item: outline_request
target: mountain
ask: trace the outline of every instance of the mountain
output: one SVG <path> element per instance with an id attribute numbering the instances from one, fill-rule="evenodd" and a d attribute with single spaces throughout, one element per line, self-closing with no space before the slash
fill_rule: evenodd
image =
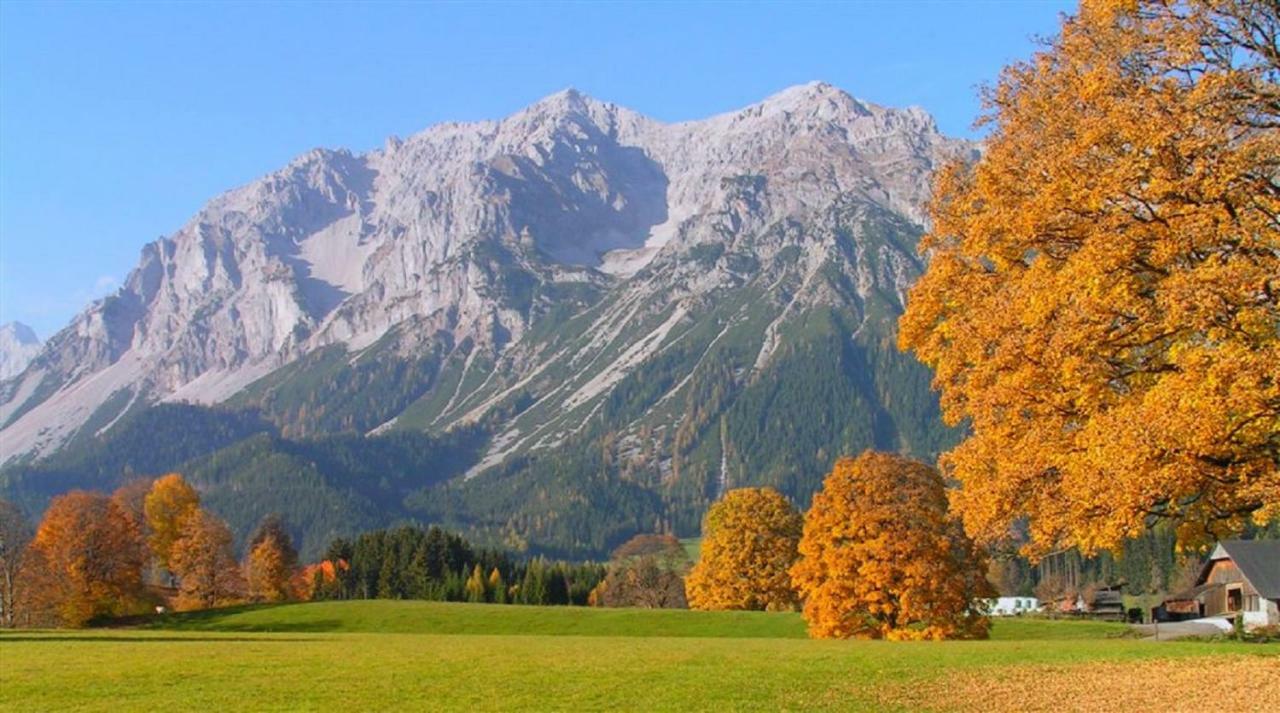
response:
<path id="1" fill-rule="evenodd" d="M 8 379 L 21 373 L 40 350 L 40 342 L 36 334 L 29 326 L 15 321 L 0 326 L 0 381 Z"/>
<path id="2" fill-rule="evenodd" d="M 277 172 L 214 199 L 176 233 L 149 245 L 119 293 L 93 304 L 50 340 L 23 373 L 0 384 L 0 423 L 9 483 L 33 484 L 60 452 L 103 453 L 115 432 L 161 403 L 192 403 L 218 414 L 257 414 L 274 432 L 254 450 L 213 443 L 198 471 L 216 457 L 247 468 L 297 445 L 347 433 L 370 445 L 401 432 L 448 440 L 465 431 L 480 441 L 468 463 L 451 457 L 448 473 L 401 486 L 394 517 L 448 522 L 521 545 L 565 552 L 600 551 L 629 531 L 658 528 L 695 532 L 704 507 L 727 487 L 769 482 L 805 502 L 834 457 L 872 446 L 932 456 L 954 436 L 940 424 L 927 372 L 892 346 L 905 291 L 922 269 L 916 248 L 931 172 L 941 159 L 973 154 L 974 146 L 942 136 L 926 112 L 878 107 L 821 82 L 790 88 L 742 111 L 671 125 L 567 89 L 500 121 L 441 125 L 365 154 L 325 150 L 308 152 Z"/>

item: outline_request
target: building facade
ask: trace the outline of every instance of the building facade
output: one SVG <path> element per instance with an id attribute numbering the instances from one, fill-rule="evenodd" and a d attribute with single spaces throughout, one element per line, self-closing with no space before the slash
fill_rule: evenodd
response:
<path id="1" fill-rule="evenodd" d="M 1163 606 L 1168 618 L 1185 619 L 1241 616 L 1246 627 L 1280 625 L 1280 540 L 1247 541 L 1237 540 L 1220 542 L 1203 566 L 1195 586 L 1166 600 Z"/>

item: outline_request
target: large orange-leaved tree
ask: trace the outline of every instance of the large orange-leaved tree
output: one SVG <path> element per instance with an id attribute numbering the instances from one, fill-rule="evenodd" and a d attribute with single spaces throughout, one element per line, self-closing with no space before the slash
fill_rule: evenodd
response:
<path id="1" fill-rule="evenodd" d="M 901 456 L 869 451 L 858 457 L 838 460 L 806 514 L 799 548 L 800 558 L 791 571 L 795 587 L 803 599 L 803 613 L 814 638 L 937 639 L 985 637 L 990 623 L 977 606 L 978 600 L 995 595 L 985 577 L 985 559 L 957 521 L 948 516 L 945 484 L 936 469 Z"/>
<path id="2" fill-rule="evenodd" d="M 944 472 L 961 484 L 953 500 L 972 536 L 995 542 L 1025 521 L 1030 535 L 1024 552 L 1036 557 L 1057 548 L 1112 549 L 1160 519 L 1177 525 L 1180 544 L 1195 546 L 1280 515 L 1280 50 L 1280 6 L 1268 0 L 1084 0 L 1079 13 L 1031 60 L 1009 66 L 988 96 L 990 136 L 980 161 L 946 167 L 935 180 L 931 231 L 921 245 L 931 256 L 927 272 L 911 291 L 899 341 L 934 369 L 946 420 L 969 425 L 970 436 L 941 460 Z"/>
<path id="3" fill-rule="evenodd" d="M 142 581 L 142 572 L 146 559 L 146 547 L 132 518 L 116 503 L 104 495 L 82 491 L 73 491 L 52 500 L 24 556 L 20 581 L 24 602 L 33 623 L 53 623 L 74 627 L 81 626 L 94 617 L 132 614 L 145 610 L 147 600 Z"/>

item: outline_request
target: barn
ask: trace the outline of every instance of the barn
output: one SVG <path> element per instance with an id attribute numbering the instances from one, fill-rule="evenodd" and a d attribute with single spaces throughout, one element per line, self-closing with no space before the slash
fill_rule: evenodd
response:
<path id="1" fill-rule="evenodd" d="M 1162 606 L 1169 618 L 1181 619 L 1243 616 L 1245 627 L 1280 625 L 1280 540 L 1262 540 L 1252 541 L 1234 540 L 1219 543 L 1201 569 L 1196 585 L 1167 599 Z"/>

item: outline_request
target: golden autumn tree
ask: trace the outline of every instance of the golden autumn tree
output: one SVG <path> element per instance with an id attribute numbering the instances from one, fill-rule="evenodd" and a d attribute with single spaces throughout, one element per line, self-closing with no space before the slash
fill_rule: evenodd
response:
<path id="1" fill-rule="evenodd" d="M 276 602 L 294 598 L 296 588 L 294 582 L 298 567 L 298 558 L 283 520 L 277 513 L 265 517 L 250 539 L 245 569 L 249 598 L 255 601 Z"/>
<path id="2" fill-rule="evenodd" d="M 686 579 L 686 590 L 690 608 L 707 610 L 743 609 L 752 610 L 790 610 L 798 601 L 788 572 L 797 558 L 797 548 L 803 525 L 802 517 L 792 504 L 778 491 L 768 487 L 733 489 L 707 511 L 702 530 L 701 557 Z"/>
<path id="3" fill-rule="evenodd" d="M 35 622 L 52 622 L 77 628 L 97 616 L 115 616 L 136 613 L 145 608 L 146 598 L 142 582 L 142 571 L 146 557 L 146 548 L 132 518 L 110 498 L 96 493 L 73 491 L 52 501 L 25 554 L 20 579 L 24 602 Z"/>
<path id="4" fill-rule="evenodd" d="M 265 539 L 251 549 L 246 560 L 246 580 L 248 597 L 255 602 L 277 602 L 287 600 L 293 596 L 292 586 L 293 572 L 286 564 L 284 556 L 278 543 L 273 539 Z"/>
<path id="5" fill-rule="evenodd" d="M 172 473 L 155 480 L 144 500 L 144 512 L 147 525 L 150 530 L 149 542 L 152 553 L 159 565 L 171 571 L 171 551 L 176 541 L 180 538 L 184 520 L 199 508 L 200 501 L 198 493 L 178 473 Z"/>
<path id="6" fill-rule="evenodd" d="M 170 563 L 172 571 L 179 579 L 178 609 L 202 609 L 233 603 L 243 598 L 245 587 L 244 580 L 234 555 L 232 533 L 225 523 L 215 516 L 199 508 L 183 517 L 178 537 L 171 546 Z"/>
<path id="7" fill-rule="evenodd" d="M 990 137 L 977 164 L 949 166 L 935 180 L 931 231 L 921 245 L 932 256 L 926 273 L 912 290 L 900 327 L 900 344 L 933 368 L 947 422 L 970 424 L 970 436 L 942 459 L 942 467 L 962 485 L 953 500 L 970 533 L 984 542 L 998 541 L 1020 520 L 1029 523 L 1027 553 L 1036 556 L 1057 548 L 1112 549 L 1161 518 L 1177 524 L 1180 544 L 1196 546 L 1280 515 L 1280 113 L 1280 12 L 1276 3 L 1257 0 L 1084 0 L 1078 16 L 1065 20 L 1060 35 L 1031 60 L 1008 67 L 988 97 Z"/>
<path id="8" fill-rule="evenodd" d="M 917 639 L 985 638 L 990 621 L 973 607 L 976 600 L 995 595 L 985 576 L 985 559 L 957 521 L 948 517 L 946 488 L 937 470 L 901 456 L 867 451 L 856 459 L 839 459 L 806 514 L 799 547 L 800 559 L 791 569 L 793 583 L 804 602 L 803 611 L 811 636 L 818 638 L 862 638 Z"/>

